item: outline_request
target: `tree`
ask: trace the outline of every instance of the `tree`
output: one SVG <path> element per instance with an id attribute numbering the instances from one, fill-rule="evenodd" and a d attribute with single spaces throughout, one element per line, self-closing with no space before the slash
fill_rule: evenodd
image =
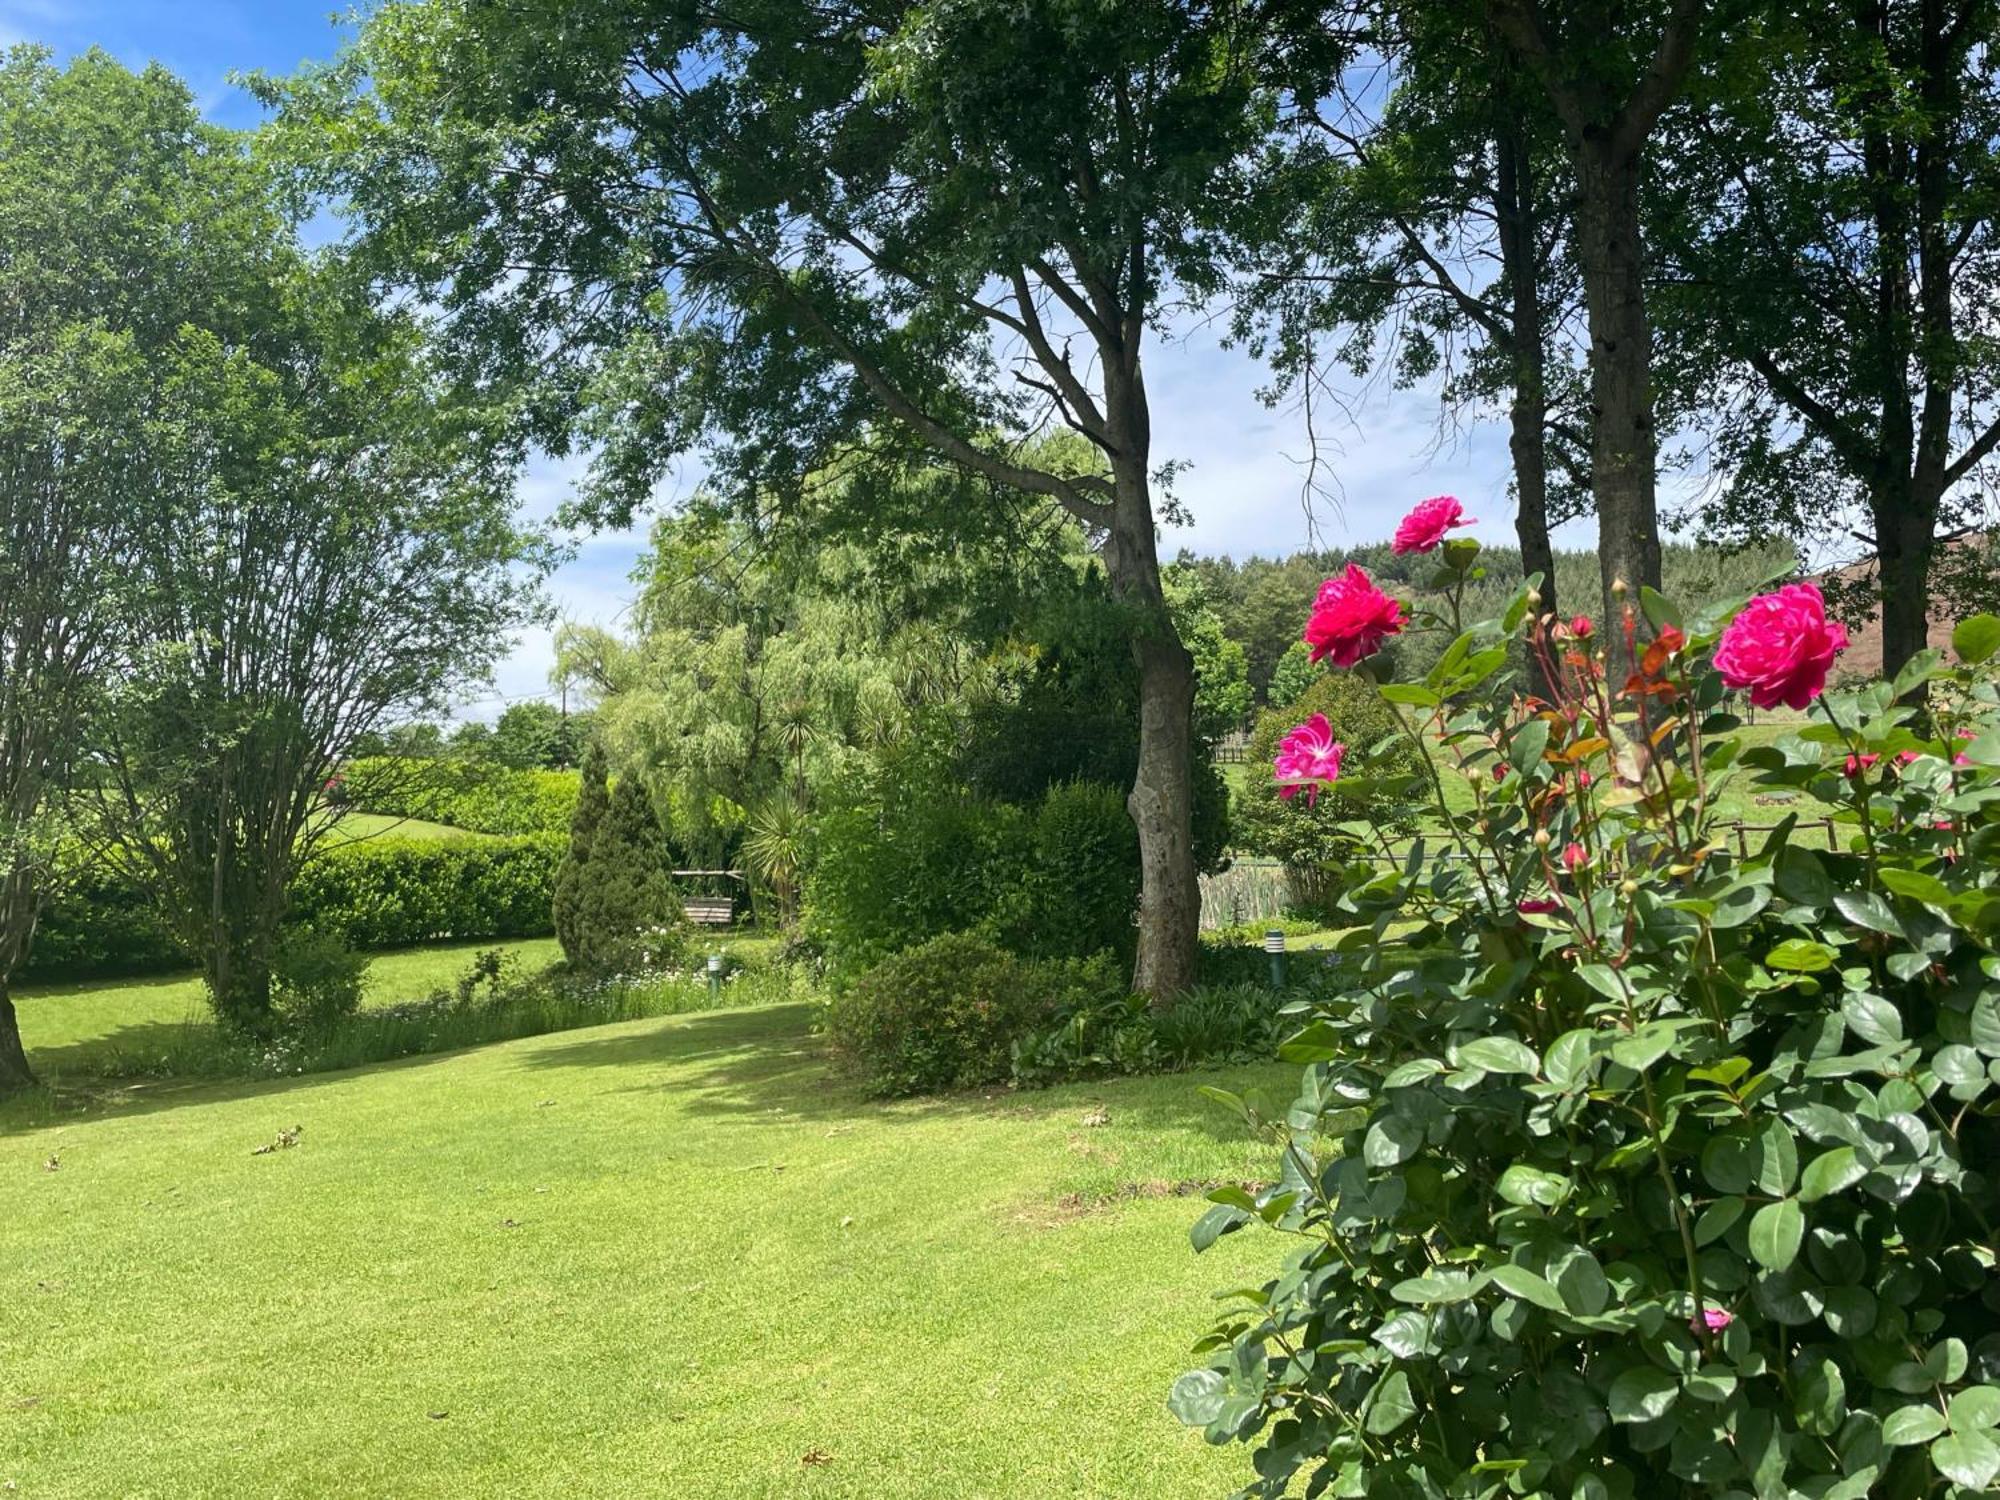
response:
<path id="1" fill-rule="evenodd" d="M 131 513 L 156 478 L 163 449 L 151 427 L 159 408 L 152 364 L 205 309 L 196 287 L 224 297 L 242 292 L 245 249 L 256 241 L 262 218 L 243 189 L 243 163 L 227 136 L 199 124 L 185 89 L 160 69 L 135 75 L 93 51 L 58 69 L 45 50 L 21 46 L 0 55 L 0 1091 L 31 1079 L 8 988 L 29 953 L 44 903 L 81 852 L 73 821 L 75 780 L 88 766 L 83 746 L 92 708 L 119 649 L 134 561 Z"/>
<path id="2" fill-rule="evenodd" d="M 553 928 L 568 964 L 581 968 L 588 941 L 584 933 L 586 891 L 591 879 L 589 864 L 598 831 L 609 805 L 608 759 L 601 743 L 594 739 L 587 744 L 581 765 L 579 795 L 572 817 L 568 849 L 558 871 L 553 894 Z"/>
<path id="3" fill-rule="evenodd" d="M 713 480 L 748 508 L 801 497 L 801 480 L 877 432 L 917 446 L 996 485 L 1056 500 L 1098 538 L 1143 683 L 1142 746 L 1130 800 L 1146 870 L 1136 985 L 1165 996 L 1194 982 L 1199 900 L 1190 830 L 1192 666 L 1165 604 L 1156 550 L 1153 445 L 1141 347 L 1172 296 L 1194 298 L 1216 287 L 1219 245 L 1211 225 L 1270 115 L 1254 74 L 1254 12 L 1231 6 L 974 0 L 881 9 L 757 0 L 722 13 L 601 0 L 583 25 L 569 9 L 435 0 L 382 6 L 340 65 L 266 90 L 300 161 L 331 163 L 328 184 L 352 207 L 370 262 L 443 308 L 468 370 L 534 385 L 537 432 L 559 447 L 579 438 L 599 446 L 583 509 L 599 519 L 627 516 L 678 453 L 704 442 Z M 1028 440 L 1054 421 L 1080 432 L 1097 458 L 1087 467 L 1037 462 Z"/>
<path id="4" fill-rule="evenodd" d="M 495 762 L 513 769 L 555 768 L 562 764 L 566 748 L 563 740 L 566 730 L 563 715 L 555 706 L 539 700 L 528 700 L 509 705 L 495 722 L 486 753 Z"/>
<path id="5" fill-rule="evenodd" d="M 1358 60 L 1334 54 L 1341 72 L 1324 86 L 1299 90 L 1286 150 L 1276 155 L 1269 202 L 1298 227 L 1262 236 L 1236 329 L 1275 360 L 1282 390 L 1295 389 L 1310 410 L 1333 362 L 1361 377 L 1388 363 L 1398 387 L 1438 379 L 1447 410 L 1504 402 L 1508 412 L 1517 530 L 1523 567 L 1541 576 L 1545 609 L 1558 609 L 1550 528 L 1588 507 L 1589 423 L 1580 379 L 1566 352 L 1578 288 L 1569 242 L 1570 177 L 1559 128 L 1477 8 L 1380 5 L 1361 7 L 1379 44 Z M 1339 11 L 1332 25 L 1352 25 L 1354 13 Z M 1384 54 L 1393 84 L 1382 87 Z"/>
<path id="6" fill-rule="evenodd" d="M 532 598 L 534 551 L 512 522 L 513 457 L 476 408 L 443 393 L 410 320 L 372 307 L 342 265 L 305 259 L 290 225 L 279 223 L 250 284 L 268 299 L 254 327 L 185 325 L 151 365 L 159 413 L 150 428 L 160 456 L 152 487 L 129 501 L 135 535 L 127 640 L 94 741 L 93 815 L 116 842 L 116 862 L 154 895 L 172 929 L 197 960 L 220 1019 L 256 1035 L 273 1026 L 272 970 L 292 878 L 341 814 L 322 793 L 359 736 L 395 715 L 439 708 L 486 678 Z"/>
<path id="7" fill-rule="evenodd" d="M 1535 0 L 1495 0 L 1486 7 L 1492 26 L 1523 68 L 1539 84 L 1564 131 L 1575 187 L 1574 236 L 1589 331 L 1592 493 L 1600 525 L 1599 555 L 1607 618 L 1614 582 L 1659 587 L 1661 563 L 1656 480 L 1658 441 L 1652 373 L 1654 333 L 1647 308 L 1641 193 L 1646 147 L 1662 115 L 1680 94 L 1703 40 L 1705 0 L 1671 0 L 1665 9 L 1649 0 L 1598 0 L 1565 8 L 1555 22 Z"/>
<path id="8" fill-rule="evenodd" d="M 658 966 L 679 957 L 685 945 L 684 919 L 672 884 L 665 838 L 641 778 L 622 775 L 587 831 L 588 847 L 583 857 L 565 863 L 558 888 L 559 931 L 569 963 L 584 973 L 611 974 Z M 585 820 L 580 802 L 577 822 Z"/>
<path id="9" fill-rule="evenodd" d="M 1749 83 L 1717 79 L 1710 104 L 1677 137 L 1671 193 L 1660 194 L 1657 242 L 1670 262 L 1663 316 L 1690 351 L 1685 381 L 1710 397 L 1720 461 L 1732 480 L 1704 517 L 1721 534 L 1837 537 L 1854 525 L 1877 560 L 1885 671 L 1891 675 L 1926 643 L 1938 535 L 1972 519 L 1970 488 L 2000 440 L 2000 347 L 1994 343 L 1991 310 L 2000 294 L 2000 85 L 1992 43 L 1997 13 L 1992 0 L 1885 0 L 1802 12 L 1773 36 Z"/>

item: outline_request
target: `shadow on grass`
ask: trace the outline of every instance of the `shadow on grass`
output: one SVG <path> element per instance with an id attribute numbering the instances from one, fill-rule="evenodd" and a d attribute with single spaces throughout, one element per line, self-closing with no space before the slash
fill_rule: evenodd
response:
<path id="1" fill-rule="evenodd" d="M 666 1075 L 621 1084 L 608 1092 L 671 1094 L 687 1114 L 750 1120 L 780 1116 L 818 1122 L 851 1120 L 863 1115 L 889 1124 L 937 1119 L 940 1115 L 1032 1117 L 1072 1113 L 1103 1097 L 1116 1099 L 1120 1123 L 1144 1129 L 1195 1129 L 1221 1142 L 1242 1140 L 1242 1120 L 1196 1093 L 1198 1084 L 1220 1077 L 1237 1086 L 1260 1081 L 1278 1106 L 1289 1101 L 1298 1071 L 1273 1064 L 1210 1067 L 1193 1072 L 1095 1080 L 1023 1092 L 999 1086 L 898 1100 L 873 1100 L 839 1067 L 822 1038 L 811 1034 L 811 1006 L 791 1004 L 742 1011 L 705 1013 L 677 1018 L 656 1028 L 583 1036 L 541 1047 L 520 1058 L 521 1066 L 535 1069 L 610 1068 L 642 1075 L 658 1070 Z"/>
<path id="2" fill-rule="evenodd" d="M 609 1069 L 608 1093 L 671 1095 L 682 1110 L 715 1118 L 850 1121 L 860 1116 L 890 1124 L 954 1116 L 1048 1117 L 1083 1110 L 1102 1098 L 1114 1101 L 1120 1123 L 1144 1129 L 1197 1130 L 1219 1141 L 1242 1139 L 1242 1121 L 1195 1093 L 1198 1083 L 1218 1078 L 1233 1089 L 1259 1082 L 1282 1105 L 1297 1072 L 1266 1065 L 1208 1068 L 1198 1072 L 1088 1081 L 1026 1092 L 996 1087 L 893 1101 L 870 1100 L 812 1032 L 813 1006 L 789 1003 L 605 1024 L 514 1039 L 513 1067 L 532 1070 Z M 0 1135 L 206 1103 L 266 1098 L 338 1083 L 358 1073 L 376 1074 L 421 1068 L 499 1043 L 405 1056 L 355 1068 L 262 1079 L 144 1077 L 118 1081 L 62 1068 L 65 1052 L 100 1061 L 106 1048 L 137 1056 L 160 1055 L 182 1031 L 181 1023 L 137 1023 L 88 1044 L 39 1052 L 33 1061 L 50 1087 L 0 1103 Z"/>

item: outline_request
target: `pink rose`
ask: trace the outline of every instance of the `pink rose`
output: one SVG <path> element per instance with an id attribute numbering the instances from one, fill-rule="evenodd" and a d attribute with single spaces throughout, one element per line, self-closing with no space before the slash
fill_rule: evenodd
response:
<path id="1" fill-rule="evenodd" d="M 1955 737 L 1961 741 L 1971 741 L 1977 737 L 1977 732 L 1969 726 L 1962 726 L 1955 731 Z M 1970 757 L 1962 752 L 1954 756 L 1953 762 L 1954 766 L 1961 767 L 1971 766 Z"/>
<path id="2" fill-rule="evenodd" d="M 1310 658 L 1314 663 L 1329 655 L 1337 666 L 1350 667 L 1379 650 L 1386 638 L 1401 632 L 1403 620 L 1400 603 L 1376 587 L 1364 570 L 1350 562 L 1341 576 L 1323 581 L 1302 638 L 1312 647 Z"/>
<path id="3" fill-rule="evenodd" d="M 1464 515 L 1462 505 L 1454 496 L 1442 495 L 1420 501 L 1402 520 L 1393 538 L 1392 551 L 1399 555 L 1431 552 L 1443 541 L 1448 530 L 1477 523 Z"/>
<path id="4" fill-rule="evenodd" d="M 1690 1326 L 1697 1332 L 1719 1333 L 1727 1329 L 1734 1321 L 1734 1315 L 1725 1309 L 1713 1307 L 1704 1307 L 1699 1318 L 1690 1320 Z"/>
<path id="5" fill-rule="evenodd" d="M 1594 628 L 1593 623 L 1587 615 L 1579 614 L 1572 618 L 1569 624 L 1570 634 L 1579 639 L 1586 639 L 1592 636 Z"/>
<path id="6" fill-rule="evenodd" d="M 1846 757 L 1844 770 L 1847 777 L 1851 779 L 1859 778 L 1863 773 L 1876 765 L 1880 759 L 1879 755 L 1871 754 L 1856 755 L 1851 754 Z"/>
<path id="7" fill-rule="evenodd" d="M 1562 852 L 1562 864 L 1568 873 L 1573 874 L 1588 863 L 1589 855 L 1584 846 L 1577 842 L 1572 841 L 1567 844 Z"/>
<path id="8" fill-rule="evenodd" d="M 1717 669 L 1730 688 L 1748 689 L 1753 706 L 1766 709 L 1782 705 L 1802 710 L 1823 692 L 1828 672 L 1836 656 L 1849 645 L 1845 627 L 1826 619 L 1822 595 L 1816 585 L 1800 582 L 1752 599 L 1724 630 L 1713 659 Z"/>
<path id="9" fill-rule="evenodd" d="M 1289 799 L 1303 788 L 1307 792 L 1309 805 L 1314 804 L 1320 786 L 1331 784 L 1339 777 L 1345 745 L 1333 740 L 1330 724 L 1324 714 L 1316 713 L 1286 734 L 1274 759 L 1274 770 L 1281 798 Z"/>
<path id="10" fill-rule="evenodd" d="M 1561 909 L 1561 902 L 1552 896 L 1525 897 L 1517 901 L 1517 911 L 1524 915 L 1540 915 L 1553 913 Z"/>

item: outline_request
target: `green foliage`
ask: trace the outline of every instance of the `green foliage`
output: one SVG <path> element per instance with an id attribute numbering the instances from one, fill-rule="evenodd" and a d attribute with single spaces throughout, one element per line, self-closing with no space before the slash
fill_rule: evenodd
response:
<path id="1" fill-rule="evenodd" d="M 1282 1275 L 1238 1297 L 1170 1404 L 1215 1441 L 1256 1441 L 1258 1475 L 1241 1493 L 1276 1498 L 1301 1482 L 1331 1495 L 1846 1496 L 1972 1497 L 2000 1479 L 2000 1326 L 1993 1280 L 2000 998 L 1995 851 L 2000 849 L 2000 695 L 1982 674 L 1921 661 L 1900 679 L 1828 701 L 1813 723 L 1774 745 L 1745 749 L 1708 656 L 1729 608 L 1687 612 L 1684 641 L 1655 645 L 1631 687 L 1574 669 L 1554 710 L 1527 715 L 1506 680 L 1498 630 L 1470 632 L 1426 682 L 1398 688 L 1482 791 L 1471 813 L 1436 807 L 1455 858 L 1357 870 L 1339 900 L 1352 934 L 1285 1056 L 1308 1065 L 1300 1096 L 1280 1121 L 1255 1101 L 1219 1096 L 1282 1143 L 1286 1167 L 1267 1190 L 1217 1190 L 1193 1242 L 1261 1224 L 1293 1240 Z M 1841 802 L 1842 847 L 1816 854 L 1780 832 L 1742 854 L 1717 835 L 1712 800 L 1736 776 Z M 1928 712 L 1897 699 L 1927 682 Z"/>
<path id="2" fill-rule="evenodd" d="M 932 740 L 904 745 L 830 790 L 818 822 L 807 900 L 807 928 L 825 946 L 838 969 L 851 974 L 870 967 L 898 949 L 947 933 L 976 928 L 998 908 L 1026 862 L 1033 831 L 1023 810 L 976 795 L 952 777 Z"/>
<path id="3" fill-rule="evenodd" d="M 445 939 L 515 938 L 547 935 L 551 929 L 549 907 L 562 847 L 560 839 L 544 835 L 513 838 L 417 839 L 371 838 L 324 849 L 300 867 L 289 889 L 287 920 L 362 948 L 379 949 Z M 27 975 L 37 981 L 155 973 L 191 962 L 144 889 L 102 868 L 71 885 L 45 914 Z"/>
<path id="4" fill-rule="evenodd" d="M 584 856 L 567 861 L 560 887 L 565 954 L 572 966 L 583 973 L 616 974 L 666 967 L 682 956 L 686 943 L 685 921 L 671 878 L 665 838 L 653 811 L 650 796 L 638 777 L 623 776 L 612 790 L 603 812 L 588 829 Z M 580 798 L 578 821 L 585 821 Z"/>
<path id="5" fill-rule="evenodd" d="M 562 846 L 559 839 L 548 834 L 510 838 L 424 839 L 369 839 L 329 850 L 305 862 L 293 880 L 288 911 L 291 919 L 365 948 L 389 948 L 430 941 L 540 936 L 550 932 L 549 903 Z"/>
<path id="6" fill-rule="evenodd" d="M 837 1050 L 861 1073 L 871 1094 L 895 1096 L 999 1082 L 1008 1077 L 1013 1046 L 1018 1038 L 1045 1019 L 1053 1003 L 1052 986 L 1027 963 L 981 937 L 961 933 L 940 935 L 889 958 L 830 999 L 825 1015 L 826 1030 Z"/>
<path id="7" fill-rule="evenodd" d="M 369 960 L 344 938 L 333 933 L 300 926 L 284 934 L 274 960 L 274 1007 L 284 1031 L 311 1034 L 328 1034 L 350 1019 L 360 1007 Z"/>
<path id="8" fill-rule="evenodd" d="M 1136 912 L 1140 889 L 1138 839 L 1122 793 L 1111 788 L 1078 782 L 1053 787 L 1034 810 L 1021 864 L 1006 874 L 1011 882 L 985 926 L 1011 950 L 1029 958 L 1080 957 L 1107 951 L 1130 963 L 1136 943 Z"/>
<path id="9" fill-rule="evenodd" d="M 560 832 L 569 826 L 578 796 L 579 776 L 573 771 L 511 768 L 500 764 L 444 758 L 417 761 L 392 757 L 351 759 L 342 766 L 337 787 L 343 804 L 353 810 L 433 822 L 485 834 L 514 835 Z"/>
<path id="10" fill-rule="evenodd" d="M 1075 1078 L 1179 1070 L 1205 1064 L 1267 1060 L 1276 1056 L 1279 1042 L 1295 1025 L 1285 1011 L 1285 998 L 1254 982 L 1222 985 L 1203 984 L 1159 1008 L 1115 983 L 1076 993 L 1058 1005 L 1046 1025 L 1023 1036 L 1014 1047 L 1012 1078 L 1017 1085 L 1037 1087 Z"/>
<path id="11" fill-rule="evenodd" d="M 1416 823 L 1408 813 L 1409 784 L 1422 762 L 1402 733 L 1392 709 L 1365 679 L 1346 673 L 1321 672 L 1301 697 L 1283 709 L 1263 712 L 1245 748 L 1245 780 L 1232 810 L 1232 828 L 1239 850 L 1284 861 L 1295 906 L 1316 908 L 1327 895 L 1327 873 L 1385 836 L 1406 832 Z M 1309 800 L 1304 791 L 1282 798 L 1270 771 L 1274 756 L 1284 734 L 1316 712 L 1326 715 L 1336 739 L 1347 746 L 1341 780 Z"/>
<path id="12" fill-rule="evenodd" d="M 586 932 L 586 894 L 591 877 L 589 866 L 599 830 L 609 806 L 608 761 L 601 743 L 592 741 L 586 750 L 581 769 L 579 791 L 571 815 L 569 835 L 552 893 L 552 927 L 570 965 L 582 965 L 588 940 Z"/>

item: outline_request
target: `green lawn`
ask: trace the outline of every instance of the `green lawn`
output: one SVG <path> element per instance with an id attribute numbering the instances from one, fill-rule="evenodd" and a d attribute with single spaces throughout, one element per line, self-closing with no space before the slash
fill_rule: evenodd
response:
<path id="1" fill-rule="evenodd" d="M 191 973 L 119 981 L 25 986 L 14 993 L 24 1044 L 39 1076 L 58 1083 L 108 1072 L 131 1073 L 133 1068 L 111 1066 L 118 1060 L 158 1057 L 184 1028 L 211 1024 L 203 987 Z M 527 972 L 554 962 L 561 954 L 554 938 L 439 944 L 378 954 L 372 958 L 365 982 L 364 1007 L 421 999 L 465 976 L 477 954 L 496 948 Z M 701 934 L 696 939 L 698 952 L 731 951 L 750 959 L 776 949 L 776 939 L 748 934 Z M 7 1113 L 0 1110 L 0 1126 L 7 1124 Z"/>
<path id="2" fill-rule="evenodd" d="M 206 1025 L 209 1018 L 202 983 L 190 973 L 119 981 L 25 986 L 14 993 L 25 1047 L 39 1074 L 55 1078 L 93 1071 L 110 1052 L 139 1053 L 157 1049 L 170 1033 L 188 1024 Z M 443 944 L 376 955 L 368 969 L 364 1003 L 380 1005 L 421 998 L 435 988 L 450 985 L 467 971 L 476 953 L 497 947 L 525 966 L 545 965 L 560 955 L 553 938 L 515 941 Z"/>
<path id="3" fill-rule="evenodd" d="M 350 811 L 342 814 L 326 837 L 325 848 L 334 848 L 344 843 L 385 836 L 412 839 L 446 839 L 479 838 L 488 836 L 454 826 L 411 818 L 401 818 L 380 814 Z"/>
<path id="4" fill-rule="evenodd" d="M 1242 1479 L 1246 1452 L 1211 1450 L 1168 1417 L 1163 1394 L 1213 1313 L 1208 1293 L 1269 1274 L 1282 1248 L 1274 1237 L 1238 1236 L 1196 1259 L 1184 1235 L 1202 1205 L 1173 1184 L 1270 1175 L 1266 1153 L 1193 1089 L 1208 1079 L 1284 1096 L 1297 1070 L 1274 1067 L 882 1106 L 862 1101 L 827 1066 L 801 1006 L 628 1023 L 281 1083 L 188 1089 L 146 1107 L 0 1138 L 7 1208 L 0 1221 L 0 1484 L 25 1496 L 232 1496 L 977 1497 L 1194 1497 L 1224 1494 Z M 305 1127 L 297 1149 L 251 1154 L 293 1124 Z"/>

